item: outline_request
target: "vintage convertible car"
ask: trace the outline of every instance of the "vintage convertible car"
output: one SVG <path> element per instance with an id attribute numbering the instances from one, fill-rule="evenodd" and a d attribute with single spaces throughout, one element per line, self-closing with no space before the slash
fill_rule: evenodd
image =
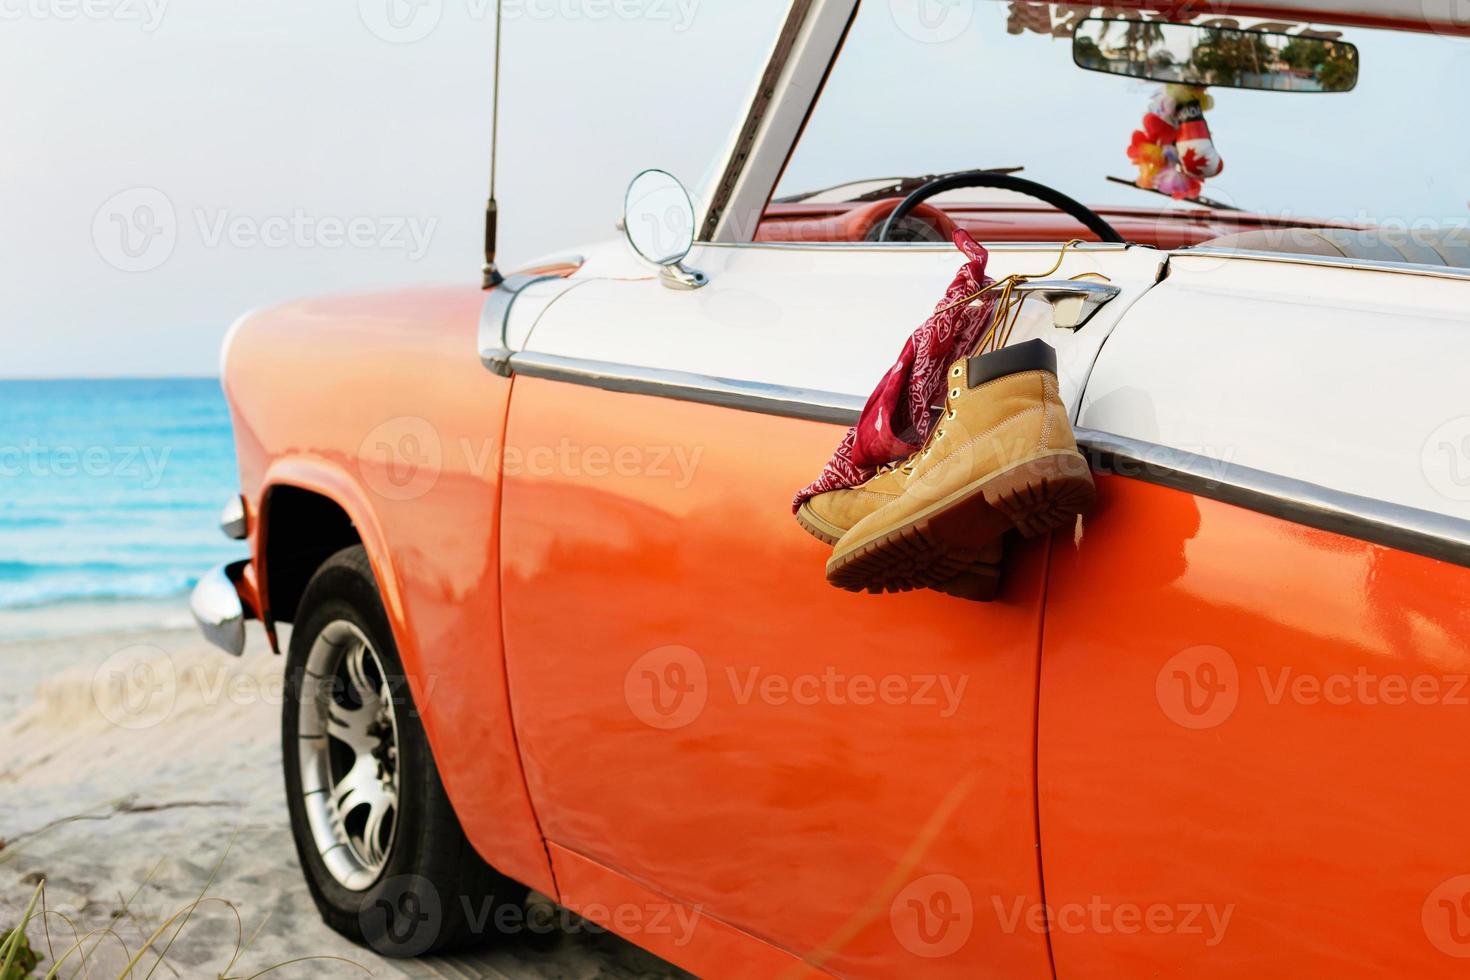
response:
<path id="1" fill-rule="evenodd" d="M 712 182 L 691 197 L 666 174 L 640 175 L 626 201 L 626 235 L 490 282 L 300 302 L 246 317 L 231 332 L 222 357 L 243 489 L 224 521 L 251 556 L 203 578 L 193 603 L 208 636 L 238 655 L 247 618 L 260 618 L 274 647 L 289 622 L 283 758 L 290 814 L 305 878 L 330 925 L 389 954 L 413 955 L 524 927 L 522 897 L 531 890 L 699 974 L 1008 977 L 1463 976 L 1470 953 L 1470 844 L 1466 757 L 1470 725 L 1470 236 L 1463 235 L 1465 135 L 1447 113 L 1470 39 L 1450 0 L 1255 0 L 1245 5 L 961 3 L 934 6 L 851 0 L 795 0 Z M 1073 530 L 1007 542 L 1000 597 L 986 604 L 925 591 L 875 597 L 832 589 L 821 571 L 829 551 L 792 520 L 791 494 L 812 478 L 961 259 L 945 237 L 959 226 L 990 246 L 992 275 L 1046 272 L 1066 239 L 1082 239 L 1053 274 L 1029 283 L 1017 340 L 1040 337 L 1057 349 L 1063 395 L 1097 481 L 1097 505 Z M 1267 44 L 1263 66 L 1215 85 L 1214 135 L 1228 166 L 1198 199 L 1175 201 L 1108 181 L 1153 89 L 1137 77 L 1179 66 L 1159 39 L 1186 30 L 1350 44 L 1357 88 Z M 868 178 L 898 159 L 923 169 L 1025 163 L 1026 177 L 991 169 L 929 179 Z M 1141 56 L 1076 45 L 1114 22 Z M 993 71 L 1007 83 L 971 93 L 938 77 Z M 931 125 L 1000 102 L 992 122 Z M 1085 208 L 1073 192 L 1119 201 Z"/>

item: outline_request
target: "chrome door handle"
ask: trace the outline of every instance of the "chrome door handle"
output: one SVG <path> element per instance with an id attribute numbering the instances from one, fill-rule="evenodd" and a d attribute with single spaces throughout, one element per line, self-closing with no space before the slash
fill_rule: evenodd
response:
<path id="1" fill-rule="evenodd" d="M 1034 295 L 1053 306 L 1054 327 L 1075 331 L 1081 329 L 1101 308 L 1119 295 L 1122 291 L 1119 287 L 1102 283 L 1079 280 L 1036 280 L 1019 283 L 1014 290 L 1023 295 Z"/>

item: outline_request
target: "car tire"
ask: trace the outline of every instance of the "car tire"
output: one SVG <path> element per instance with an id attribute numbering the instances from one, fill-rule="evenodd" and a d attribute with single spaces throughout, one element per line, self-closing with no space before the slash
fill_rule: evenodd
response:
<path id="1" fill-rule="evenodd" d="M 485 864 L 469 843 L 445 792 L 411 694 L 366 553 L 360 545 L 337 552 L 313 575 L 301 599 L 287 654 L 282 739 L 286 796 L 296 848 L 309 889 L 325 923 L 342 935 L 389 957 L 413 957 L 481 944 L 518 921 L 527 890 Z"/>

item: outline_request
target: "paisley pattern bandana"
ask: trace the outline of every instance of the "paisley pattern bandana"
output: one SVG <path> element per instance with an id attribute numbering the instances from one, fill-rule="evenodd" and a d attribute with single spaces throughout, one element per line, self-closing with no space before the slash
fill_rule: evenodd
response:
<path id="1" fill-rule="evenodd" d="M 993 290 L 972 304 L 955 304 L 994 282 L 984 276 L 989 253 L 964 230 L 956 230 L 952 240 L 967 259 L 935 308 L 935 312 L 909 337 L 896 363 L 886 374 L 868 400 L 857 425 L 849 430 L 818 478 L 795 496 L 793 511 L 810 498 L 826 492 L 859 486 L 875 476 L 879 467 L 910 456 L 925 444 L 938 413 L 934 406 L 941 403 L 948 369 L 957 359 L 972 354 L 994 317 L 1002 294 Z"/>

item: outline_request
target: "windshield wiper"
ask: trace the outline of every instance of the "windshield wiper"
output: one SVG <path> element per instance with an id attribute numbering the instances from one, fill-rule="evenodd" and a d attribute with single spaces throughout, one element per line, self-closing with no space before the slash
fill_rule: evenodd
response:
<path id="1" fill-rule="evenodd" d="M 1243 212 L 1244 209 L 1223 203 L 1201 195 L 1197 197 L 1180 199 L 1187 203 L 1194 203 L 1213 210 L 1217 210 L 1237 212 Z M 1111 182 L 1131 187 L 1138 190 L 1173 198 L 1169 195 L 1155 189 L 1140 187 L 1133 181 L 1108 175 L 1106 179 Z"/>
<path id="2" fill-rule="evenodd" d="M 784 204 L 799 203 L 813 197 L 857 184 L 867 183 L 874 179 L 891 180 L 892 183 L 848 199 L 844 203 L 864 203 L 892 197 L 904 197 L 933 180 L 971 171 L 963 171 L 910 177 L 870 178 L 848 181 L 829 187 L 773 199 L 771 203 Z M 1009 174 L 1024 171 L 1023 166 L 1000 168 L 988 168 L 987 172 Z"/>

